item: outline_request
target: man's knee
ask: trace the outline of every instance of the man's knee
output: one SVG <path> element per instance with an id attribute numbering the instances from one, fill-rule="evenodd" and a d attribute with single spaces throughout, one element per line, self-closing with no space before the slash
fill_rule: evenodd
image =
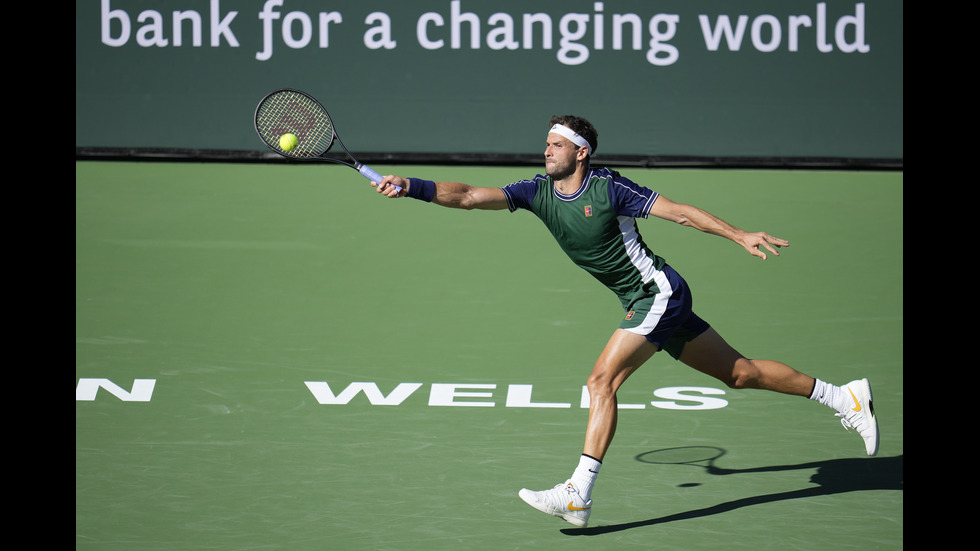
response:
<path id="1" fill-rule="evenodd" d="M 615 394 L 616 390 L 614 386 L 614 379 L 610 374 L 608 369 L 603 369 L 602 366 L 597 365 L 587 379 L 586 384 L 591 396 L 611 394 Z"/>
<path id="2" fill-rule="evenodd" d="M 731 375 L 731 380 L 727 382 L 729 387 L 734 389 L 757 388 L 760 375 L 760 370 L 753 360 L 742 357 L 735 361 Z"/>
<path id="3" fill-rule="evenodd" d="M 591 396 L 614 396 L 622 385 L 630 375 L 637 367 L 614 364 L 606 364 L 601 360 L 595 364 L 592 372 L 586 380 L 586 384 Z"/>

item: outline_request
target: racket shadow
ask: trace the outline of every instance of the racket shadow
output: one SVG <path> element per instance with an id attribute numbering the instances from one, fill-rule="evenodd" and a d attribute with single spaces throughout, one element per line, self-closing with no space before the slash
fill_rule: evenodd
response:
<path id="1" fill-rule="evenodd" d="M 592 536 L 721 514 L 746 507 L 784 501 L 860 491 L 886 490 L 903 491 L 904 455 L 893 457 L 854 458 L 827 460 L 790 465 L 765 466 L 743 469 L 724 469 L 714 466 L 706 467 L 708 473 L 719 475 L 735 475 L 741 473 L 754 473 L 818 469 L 808 480 L 813 486 L 797 490 L 742 498 L 706 507 L 640 521 L 584 528 L 562 529 L 563 534 L 573 536 Z M 636 459 L 642 461 L 645 454 L 640 454 Z"/>

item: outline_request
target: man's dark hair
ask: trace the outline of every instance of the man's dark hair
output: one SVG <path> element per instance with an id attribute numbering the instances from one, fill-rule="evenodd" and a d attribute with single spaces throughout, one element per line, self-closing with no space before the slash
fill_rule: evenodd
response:
<path id="1" fill-rule="evenodd" d="M 560 124 L 571 129 L 584 138 L 590 144 L 593 155 L 597 149 L 597 144 L 598 134 L 596 130 L 590 122 L 584 118 L 572 115 L 553 115 L 548 124 L 550 127 L 556 124 Z"/>

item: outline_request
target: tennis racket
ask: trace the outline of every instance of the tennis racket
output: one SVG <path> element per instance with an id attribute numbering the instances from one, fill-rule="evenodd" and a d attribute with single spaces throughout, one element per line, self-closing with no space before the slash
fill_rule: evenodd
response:
<path id="1" fill-rule="evenodd" d="M 260 101 L 255 110 L 254 123 L 255 129 L 261 140 L 273 151 L 287 158 L 303 160 L 319 160 L 339 163 L 353 168 L 370 181 L 380 183 L 382 176 L 371 168 L 357 161 L 342 142 L 327 111 L 320 102 L 306 93 L 293 89 L 280 89 L 269 94 Z M 285 150 L 280 144 L 280 138 L 286 134 L 294 134 L 299 141 L 293 149 Z M 338 143 L 346 155 L 346 159 L 325 156 L 334 144 Z M 400 192 L 401 187 L 390 184 Z"/>

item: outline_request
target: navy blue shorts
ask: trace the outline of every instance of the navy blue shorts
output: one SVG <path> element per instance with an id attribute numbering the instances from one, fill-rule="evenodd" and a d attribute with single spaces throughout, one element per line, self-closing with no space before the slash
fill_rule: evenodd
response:
<path id="1" fill-rule="evenodd" d="M 693 303 L 691 291 L 685 280 L 667 264 L 661 271 L 642 291 L 633 296 L 626 306 L 626 317 L 620 324 L 620 328 L 638 334 L 645 335 L 648 341 L 659 346 L 677 360 L 686 344 L 711 327 L 693 312 Z"/>

